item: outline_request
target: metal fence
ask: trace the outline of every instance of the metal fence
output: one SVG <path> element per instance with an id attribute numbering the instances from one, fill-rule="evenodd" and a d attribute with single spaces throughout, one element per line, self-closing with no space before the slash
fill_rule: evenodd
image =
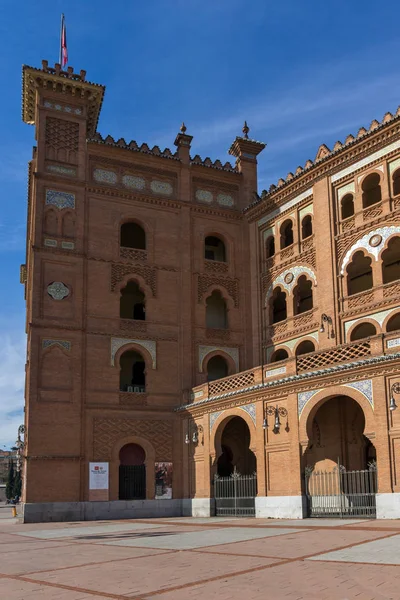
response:
<path id="1" fill-rule="evenodd" d="M 257 494 L 257 477 L 255 473 L 251 475 L 242 475 L 235 470 L 229 477 L 221 477 L 215 474 L 214 485 L 214 493 L 216 504 L 216 516 L 255 516 L 255 498 Z"/>
<path id="2" fill-rule="evenodd" d="M 349 518 L 355 517 L 376 518 L 377 472 L 375 462 L 367 470 L 348 471 L 340 464 L 331 471 L 313 471 L 311 467 L 306 468 L 305 477 L 306 492 L 308 505 L 308 517 L 326 517 Z"/>

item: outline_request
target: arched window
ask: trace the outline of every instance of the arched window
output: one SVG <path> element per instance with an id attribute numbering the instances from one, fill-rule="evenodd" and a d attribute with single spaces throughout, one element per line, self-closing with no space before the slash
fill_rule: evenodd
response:
<path id="1" fill-rule="evenodd" d="M 378 203 L 381 201 L 381 197 L 380 176 L 376 173 L 372 173 L 363 180 L 362 185 L 362 197 L 363 209 Z"/>
<path id="2" fill-rule="evenodd" d="M 386 332 L 390 332 L 400 330 L 400 312 L 395 314 L 388 320 L 386 327 Z"/>
<path id="3" fill-rule="evenodd" d="M 138 224 L 133 222 L 129 222 L 121 225 L 121 239 L 120 241 L 121 247 L 131 248 L 145 250 L 146 248 L 146 235 L 144 229 Z"/>
<path id="4" fill-rule="evenodd" d="M 209 359 L 207 366 L 207 381 L 214 381 L 221 378 L 228 376 L 228 366 L 227 362 L 223 356 L 217 355 Z"/>
<path id="5" fill-rule="evenodd" d="M 400 169 L 397 169 L 393 174 L 392 178 L 393 180 L 393 195 L 399 195 L 400 193 Z"/>
<path id="6" fill-rule="evenodd" d="M 284 349 L 277 349 L 272 355 L 270 361 L 272 363 L 280 361 L 285 360 L 288 358 L 288 352 Z"/>
<path id="7" fill-rule="evenodd" d="M 226 258 L 225 245 L 222 240 L 215 236 L 209 236 L 205 238 L 204 259 L 211 260 L 222 262 L 226 262 Z"/>
<path id="8" fill-rule="evenodd" d="M 302 239 L 305 239 L 309 237 L 313 234 L 313 230 L 312 219 L 311 215 L 307 215 L 303 218 L 302 223 Z"/>
<path id="9" fill-rule="evenodd" d="M 216 289 L 206 300 L 206 327 L 213 329 L 225 329 L 228 327 L 227 318 L 227 310 L 226 303 L 221 293 Z"/>
<path id="10" fill-rule="evenodd" d="M 366 322 L 358 325 L 354 328 L 351 334 L 350 341 L 354 341 L 364 339 L 376 335 L 376 327 L 372 323 Z"/>
<path id="11" fill-rule="evenodd" d="M 294 314 L 297 315 L 305 312 L 313 308 L 313 297 L 312 282 L 303 274 L 298 280 L 297 284 L 294 290 Z"/>
<path id="12" fill-rule="evenodd" d="M 275 241 L 274 236 L 270 236 L 266 241 L 266 257 L 267 259 L 273 257 L 275 253 Z"/>
<path id="13" fill-rule="evenodd" d="M 287 317 L 287 308 L 286 293 L 282 291 L 280 287 L 275 288 L 273 293 L 271 303 L 272 301 L 272 323 L 277 323 L 286 319 Z"/>
<path id="14" fill-rule="evenodd" d="M 344 220 L 354 215 L 354 198 L 352 194 L 347 194 L 342 198 L 341 203 L 341 219 Z"/>
<path id="15" fill-rule="evenodd" d="M 400 237 L 393 237 L 389 242 L 387 247 L 382 254 L 382 276 L 384 284 L 400 279 Z"/>
<path id="16" fill-rule="evenodd" d="M 364 256 L 362 250 L 355 253 L 351 262 L 347 268 L 347 282 L 348 296 L 353 295 L 372 288 L 373 282 L 371 260 L 368 256 Z"/>
<path id="17" fill-rule="evenodd" d="M 145 296 L 135 281 L 129 281 L 125 288 L 121 289 L 120 304 L 120 318 L 126 319 L 145 320 Z"/>
<path id="18" fill-rule="evenodd" d="M 305 354 L 310 353 L 315 351 L 315 346 L 313 342 L 309 340 L 305 340 L 298 345 L 296 351 L 296 356 L 299 356 Z"/>
<path id="19" fill-rule="evenodd" d="M 293 224 L 291 220 L 287 220 L 281 225 L 280 230 L 280 245 L 281 249 L 283 249 L 293 244 Z"/>
<path id="20" fill-rule="evenodd" d="M 120 360 L 120 390 L 125 391 L 141 393 L 145 392 L 145 362 L 141 354 L 136 351 L 130 350 L 122 353 Z"/>

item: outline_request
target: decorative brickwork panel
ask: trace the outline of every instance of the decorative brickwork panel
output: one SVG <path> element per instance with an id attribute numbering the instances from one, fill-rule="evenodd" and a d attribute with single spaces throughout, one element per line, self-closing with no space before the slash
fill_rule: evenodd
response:
<path id="1" fill-rule="evenodd" d="M 363 293 L 354 297 L 349 297 L 348 300 L 348 307 L 349 309 L 358 307 L 372 303 L 374 299 L 374 292 L 372 291 L 368 293 Z"/>
<path id="2" fill-rule="evenodd" d="M 156 455 L 156 460 L 163 461 L 172 461 L 172 423 L 165 420 L 146 420 L 123 418 L 124 419 L 112 418 L 96 418 L 94 421 L 94 460 L 110 459 L 112 451 L 118 440 L 131 436 L 136 436 L 141 437 L 149 441 L 155 449 Z"/>
<path id="3" fill-rule="evenodd" d="M 147 252 L 146 250 L 136 249 L 132 248 L 120 247 L 120 257 L 132 261 L 143 261 L 141 262 L 147 261 Z"/>
<path id="4" fill-rule="evenodd" d="M 390 298 L 392 297 L 397 300 L 400 296 L 400 282 L 396 282 L 391 284 L 383 287 L 383 297 L 386 298 Z"/>
<path id="5" fill-rule="evenodd" d="M 268 332 L 267 334 L 269 338 L 276 337 L 274 336 L 280 335 L 286 332 L 288 328 L 288 324 L 286 320 L 284 322 L 268 327 Z"/>
<path id="6" fill-rule="evenodd" d="M 235 308 L 239 306 L 239 287 L 237 279 L 215 277 L 206 275 L 198 275 L 198 301 L 200 302 L 207 291 L 211 286 L 215 285 L 220 286 L 227 290 L 228 293 L 234 301 Z"/>
<path id="7" fill-rule="evenodd" d="M 311 250 L 314 248 L 314 237 L 313 235 L 311 236 L 303 241 L 302 240 L 301 247 L 301 251 L 304 252 Z"/>
<path id="8" fill-rule="evenodd" d="M 126 264 L 113 263 L 111 270 L 111 291 L 114 291 L 118 283 L 124 279 L 128 275 L 132 275 L 132 279 L 136 274 L 143 278 L 152 291 L 153 296 L 156 296 L 156 270 L 147 266 L 135 265 L 134 268 Z"/>
<path id="9" fill-rule="evenodd" d="M 363 212 L 363 220 L 365 221 L 373 219 L 378 217 L 382 214 L 383 210 L 381 205 L 380 205 L 365 209 Z"/>
<path id="10" fill-rule="evenodd" d="M 291 246 L 290 247 L 283 249 L 280 254 L 281 260 L 284 260 L 293 256 L 294 254 L 294 248 L 295 247 Z"/>
<path id="11" fill-rule="evenodd" d="M 355 225 L 355 218 L 354 216 L 349 218 L 345 221 L 343 221 L 341 225 L 342 229 L 343 232 L 350 231 Z"/>
<path id="12" fill-rule="evenodd" d="M 208 273 L 214 274 L 215 273 L 220 273 L 224 274 L 228 272 L 228 264 L 224 262 L 217 261 L 211 260 L 206 260 L 204 261 L 205 271 Z"/>
<path id="13" fill-rule="evenodd" d="M 234 376 L 233 376 L 219 380 L 209 383 L 209 397 L 214 396 L 228 392 L 237 389 L 239 389 L 254 385 L 254 372 L 248 372 Z"/>
<path id="14" fill-rule="evenodd" d="M 400 207 L 400 197 L 396 197 L 398 198 L 395 198 L 393 203 L 394 209 L 399 209 Z"/>
<path id="15" fill-rule="evenodd" d="M 312 322 L 313 317 L 314 315 L 314 311 L 309 311 L 308 313 L 301 315 L 295 316 L 293 320 L 293 324 L 294 328 L 302 327 Z"/>
<path id="16" fill-rule="evenodd" d="M 230 338 L 230 331 L 227 329 L 207 329 L 206 332 L 206 338 L 212 340 L 229 340 Z"/>
<path id="17" fill-rule="evenodd" d="M 45 134 L 46 154 L 46 158 L 69 163 L 76 163 L 79 144 L 79 124 L 74 122 L 59 119 L 50 117 L 47 117 L 46 122 Z"/>
<path id="18" fill-rule="evenodd" d="M 129 319 L 120 319 L 120 330 L 124 332 L 145 332 L 147 329 L 147 325 L 145 321 Z"/>
<path id="19" fill-rule="evenodd" d="M 134 406 L 147 406 L 147 395 L 143 393 L 127 392 L 120 392 L 119 397 L 119 403 L 123 405 Z"/>
<path id="20" fill-rule="evenodd" d="M 332 364 L 350 361 L 370 354 L 370 341 L 366 341 L 356 344 L 344 345 L 328 351 L 306 354 L 297 358 L 297 372 L 301 373 L 306 371 L 310 371 L 322 368 Z"/>

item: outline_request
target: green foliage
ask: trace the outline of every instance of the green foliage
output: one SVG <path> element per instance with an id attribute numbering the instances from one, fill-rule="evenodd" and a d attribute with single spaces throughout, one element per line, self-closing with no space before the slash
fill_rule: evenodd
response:
<path id="1" fill-rule="evenodd" d="M 19 496 L 18 497 L 22 496 L 21 495 L 22 487 L 22 482 L 21 475 L 20 471 L 16 471 L 14 480 L 13 491 L 13 497 Z"/>
<path id="2" fill-rule="evenodd" d="M 13 498 L 14 496 L 14 492 L 15 474 L 13 461 L 14 460 L 10 459 L 6 486 L 6 498 L 9 500 Z"/>

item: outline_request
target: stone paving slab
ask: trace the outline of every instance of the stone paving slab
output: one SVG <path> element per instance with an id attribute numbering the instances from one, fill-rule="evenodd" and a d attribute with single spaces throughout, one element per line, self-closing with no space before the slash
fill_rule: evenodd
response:
<path id="1" fill-rule="evenodd" d="M 35 530 L 33 531 L 23 531 L 19 530 L 15 532 L 18 535 L 42 539 L 69 538 L 78 538 L 82 536 L 107 534 L 119 532 L 143 530 L 160 528 L 162 525 L 134 522 L 135 523 L 112 524 L 92 526 L 88 526 L 71 528 Z"/>
<path id="2" fill-rule="evenodd" d="M 61 589 L 24 581 L 18 581 L 11 579 L 2 579 L 0 583 L 1 587 L 1 597 L 5 600 L 108 600 L 104 597 L 96 594 Z"/>
<path id="3" fill-rule="evenodd" d="M 289 534 L 279 536 L 225 544 L 202 549 L 202 552 L 222 552 L 225 554 L 262 556 L 278 558 L 298 558 L 324 551 L 324 550 L 338 548 L 351 544 L 359 544 L 367 540 L 388 536 L 388 532 L 382 531 L 361 531 L 333 530 L 331 529 L 326 531 L 315 530 L 311 531 L 303 530 L 299 533 L 293 533 L 292 529 Z"/>
<path id="4" fill-rule="evenodd" d="M 101 591 L 106 593 L 121 594 L 132 596 L 140 595 L 177 586 L 192 584 L 214 576 L 228 576 L 234 574 L 238 568 L 237 561 L 233 561 L 231 556 L 220 556 L 217 562 L 212 554 L 196 554 L 189 552 L 175 552 L 165 553 L 153 558 L 149 556 L 115 563 L 105 563 L 100 566 L 94 565 L 49 572 L 29 576 L 34 580 L 68 585 L 72 582 L 74 586 L 97 592 Z M 245 570 L 250 568 L 263 566 L 274 563 L 271 559 L 243 557 L 240 562 L 240 568 Z M 191 595 L 187 591 L 186 600 Z"/>
<path id="5" fill-rule="evenodd" d="M 259 538 L 263 538 L 282 535 L 286 533 L 294 533 L 302 530 L 265 528 L 260 529 L 236 528 L 231 528 L 227 529 L 213 529 L 181 533 L 180 535 L 166 535 L 162 537 L 150 537 L 117 540 L 103 543 L 113 545 L 119 545 L 139 547 L 148 547 L 162 549 L 187 550 L 212 546 L 228 543 L 232 543 Z"/>
<path id="6" fill-rule="evenodd" d="M 281 565 L 276 565 L 227 578 L 223 577 L 199 585 L 172 590 L 159 594 L 147 596 L 146 600 L 295 600 L 400 600 L 400 572 L 393 573 L 393 567 L 361 565 L 335 565 L 327 563 L 319 563 L 317 567 L 314 563 L 297 561 Z"/>
<path id="7" fill-rule="evenodd" d="M 362 563 L 396 565 L 400 565 L 400 534 L 383 539 L 374 541 L 350 548 L 326 553 L 312 557 L 310 560 L 319 561 L 338 561 Z M 400 588 L 398 596 L 400 599 Z"/>

